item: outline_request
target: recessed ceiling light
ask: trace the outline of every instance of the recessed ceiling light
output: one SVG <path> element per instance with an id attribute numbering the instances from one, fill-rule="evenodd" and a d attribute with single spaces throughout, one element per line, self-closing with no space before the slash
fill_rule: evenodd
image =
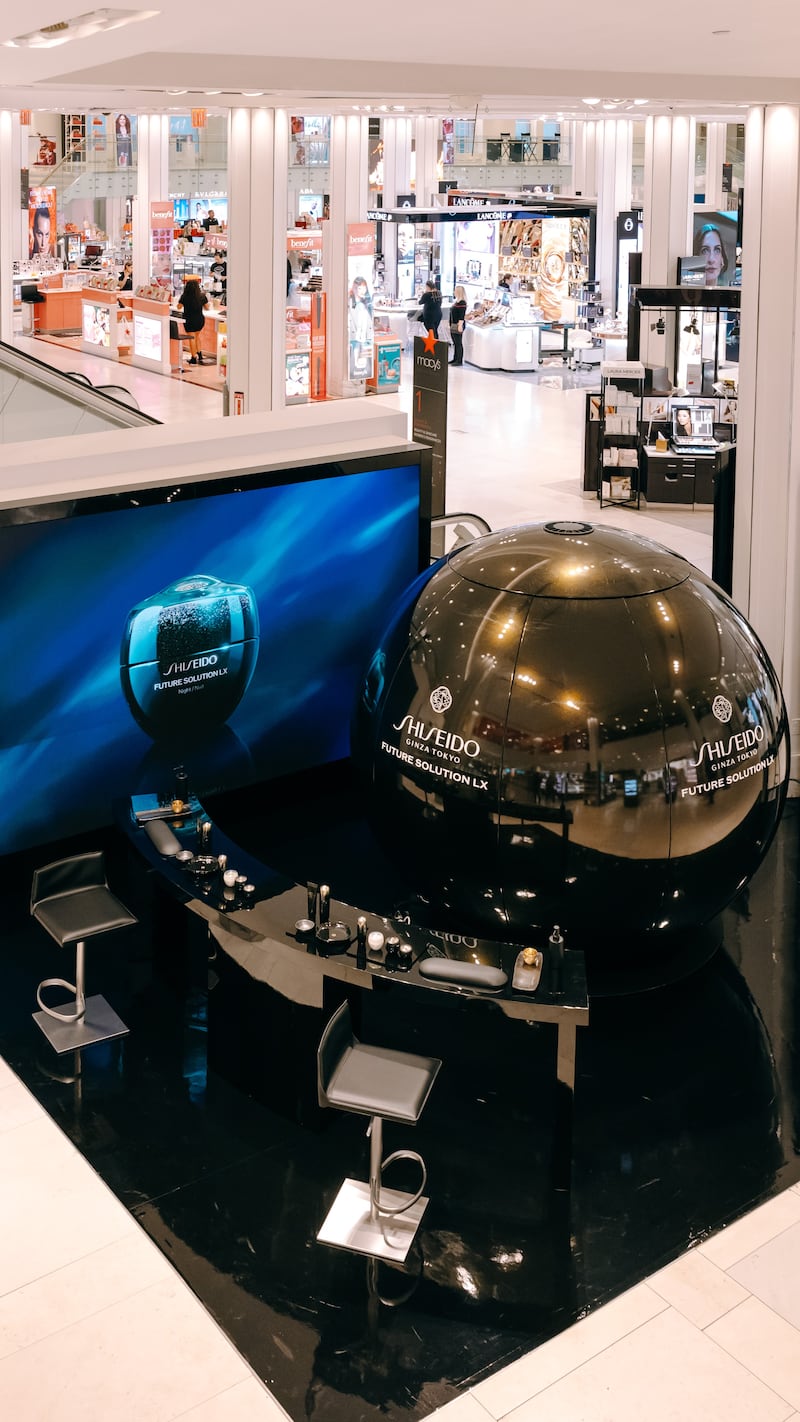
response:
<path id="1" fill-rule="evenodd" d="M 259 90 L 257 91 L 242 91 L 242 95 L 248 97 L 257 97 L 262 96 L 266 91 Z"/>
<path id="2" fill-rule="evenodd" d="M 161 12 L 154 10 L 128 10 L 103 8 L 43 26 L 32 32 L 2 42 L 6 47 L 43 48 L 56 47 L 73 40 L 116 29 L 136 21 L 154 17 Z"/>
<path id="3" fill-rule="evenodd" d="M 169 88 L 166 92 L 173 96 L 178 96 L 186 94 L 189 90 L 182 88 Z"/>
<path id="4" fill-rule="evenodd" d="M 583 103 L 591 106 L 595 106 L 601 102 L 600 98 L 589 97 L 587 98 L 583 98 Z"/>
<path id="5" fill-rule="evenodd" d="M 220 90 L 205 90 L 204 92 L 206 96 L 216 96 L 221 94 L 223 92 Z"/>
<path id="6" fill-rule="evenodd" d="M 649 103 L 649 99 L 643 98 L 638 98 L 633 100 L 634 105 L 640 106 Z"/>

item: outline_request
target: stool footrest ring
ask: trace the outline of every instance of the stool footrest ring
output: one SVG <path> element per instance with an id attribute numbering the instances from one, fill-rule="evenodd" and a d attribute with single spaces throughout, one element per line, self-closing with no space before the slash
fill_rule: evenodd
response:
<path id="1" fill-rule="evenodd" d="M 391 1218 L 404 1214 L 414 1206 L 421 1198 L 427 1183 L 427 1171 L 424 1161 L 419 1153 L 408 1149 L 402 1149 L 393 1152 L 381 1161 L 378 1178 L 370 1182 L 372 1202 L 380 1215 Z M 399 1160 L 409 1160 L 415 1162 L 421 1169 L 421 1182 L 417 1191 L 412 1195 L 398 1208 L 392 1208 L 381 1203 L 382 1176 L 385 1169 L 391 1164 Z"/>
<path id="2" fill-rule="evenodd" d="M 80 1008 L 73 1011 L 60 1011 L 46 1005 L 41 996 L 43 989 L 51 987 L 63 987 L 77 997 L 77 989 L 75 985 L 63 979 L 57 978 L 45 979 L 37 986 L 36 999 L 41 1010 L 49 1016 L 57 1020 L 68 1023 L 81 1021 L 85 1015 L 85 1004 Z"/>

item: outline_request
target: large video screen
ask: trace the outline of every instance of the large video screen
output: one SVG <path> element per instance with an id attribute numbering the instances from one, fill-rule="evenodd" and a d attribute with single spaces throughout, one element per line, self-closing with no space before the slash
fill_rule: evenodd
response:
<path id="1" fill-rule="evenodd" d="M 7 673 L 0 681 L 0 852 L 7 853 L 110 823 L 114 798 L 170 788 L 175 764 L 185 764 L 193 791 L 202 796 L 335 760 L 348 755 L 350 717 L 358 683 L 394 600 L 420 569 L 420 472 L 417 464 L 394 467 L 388 462 L 372 468 L 289 471 L 292 483 L 261 485 L 257 476 L 206 495 L 202 487 L 142 493 L 142 506 L 108 507 L 108 501 L 88 501 L 63 518 L 0 525 L 0 596 L 7 613 L 0 621 L 0 656 Z"/>

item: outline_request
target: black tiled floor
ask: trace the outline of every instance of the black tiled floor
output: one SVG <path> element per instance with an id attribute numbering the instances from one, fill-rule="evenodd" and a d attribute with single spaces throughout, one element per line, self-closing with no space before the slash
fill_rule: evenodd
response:
<path id="1" fill-rule="evenodd" d="M 748 890 L 723 916 L 724 949 L 690 979 L 646 994 L 593 998 L 591 1026 L 579 1034 L 572 1195 L 553 1190 L 549 1166 L 554 1114 L 552 1036 L 465 1002 L 435 1014 L 393 994 L 372 994 L 364 1006 L 361 1032 L 441 1055 L 444 1067 L 412 1140 L 387 1128 L 387 1149 L 403 1141 L 419 1149 L 429 1165 L 431 1204 L 408 1270 L 372 1269 L 365 1260 L 315 1244 L 315 1233 L 343 1176 L 366 1171 L 367 1148 L 359 1118 L 307 1110 L 300 1125 L 288 1108 L 291 1084 L 266 1068 L 257 1082 L 241 1082 L 227 1049 L 235 1034 L 238 984 L 218 959 L 207 990 L 203 952 L 153 952 L 147 921 L 88 960 L 92 991 L 100 987 L 132 1029 L 129 1038 L 84 1052 L 80 1077 L 71 1081 L 72 1059 L 55 1059 L 29 1016 L 38 979 L 53 970 L 54 947 L 26 913 L 31 868 L 49 857 L 44 849 L 14 861 L 3 948 L 0 1051 L 168 1256 L 291 1415 L 326 1422 L 418 1418 L 665 1263 L 695 1242 L 800 1178 L 800 1073 L 797 954 L 798 812 L 790 802 L 775 842 Z M 353 863 L 378 898 L 392 888 L 345 796 L 336 791 L 328 805 L 273 806 L 274 833 L 239 802 L 215 809 L 235 839 L 307 877 L 330 876 L 343 898 Z M 306 1008 L 287 1021 L 287 1040 L 305 1054 L 319 1035 L 324 1015 Z M 111 836 L 112 874 L 124 877 L 123 846 Z"/>

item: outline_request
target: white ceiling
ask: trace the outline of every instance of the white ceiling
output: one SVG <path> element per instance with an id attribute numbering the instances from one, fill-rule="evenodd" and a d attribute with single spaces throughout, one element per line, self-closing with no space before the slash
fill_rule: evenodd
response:
<path id="1" fill-rule="evenodd" d="M 270 102 L 331 111 L 358 100 L 468 115 L 478 106 L 497 113 L 585 112 L 582 97 L 649 99 L 640 114 L 677 106 L 705 114 L 761 102 L 800 102 L 800 7 L 795 0 L 729 0 L 713 6 L 682 0 L 659 6 L 649 0 L 572 0 L 495 8 L 489 0 L 462 0 L 435 6 L 428 0 L 403 0 L 400 5 L 329 0 L 327 5 L 255 4 L 253 0 L 142 0 L 143 6 L 161 5 L 156 17 L 49 49 L 0 48 L 0 106 L 80 107 L 185 108 L 211 90 L 223 90 L 209 104 Z M 72 18 L 90 9 L 94 0 L 33 0 L 24 7 L 7 2 L 0 7 L 0 39 Z M 189 90 L 178 106 L 168 89 Z M 247 90 L 263 90 L 263 96 L 239 97 Z"/>

